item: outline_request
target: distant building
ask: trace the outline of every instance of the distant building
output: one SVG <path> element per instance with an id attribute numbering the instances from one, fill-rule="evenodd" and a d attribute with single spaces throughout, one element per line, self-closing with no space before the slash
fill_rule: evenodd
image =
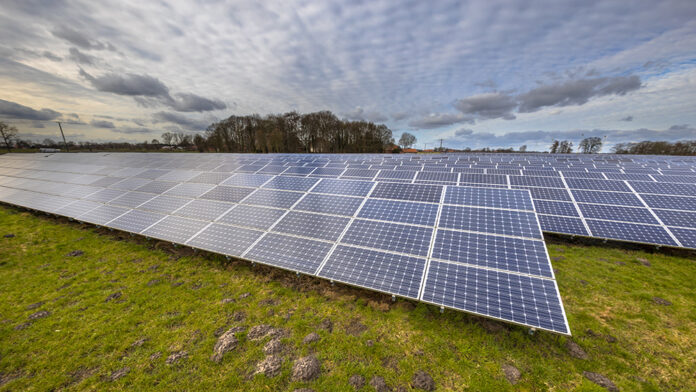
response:
<path id="1" fill-rule="evenodd" d="M 417 149 L 411 148 L 405 148 L 407 149 L 403 149 L 402 152 L 407 153 L 417 153 L 418 151 Z"/>

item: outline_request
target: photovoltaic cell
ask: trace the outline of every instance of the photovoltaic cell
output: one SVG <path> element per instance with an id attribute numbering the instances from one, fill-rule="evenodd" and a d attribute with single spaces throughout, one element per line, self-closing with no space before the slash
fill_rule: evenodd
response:
<path id="1" fill-rule="evenodd" d="M 641 194 L 641 198 L 645 201 L 648 206 L 652 208 L 658 208 L 691 211 L 696 211 L 696 197 L 678 196 L 657 195 L 647 194 Z"/>
<path id="2" fill-rule="evenodd" d="M 579 215 L 576 209 L 574 204 L 569 202 L 552 201 L 546 200 L 534 200 L 535 205 L 537 213 L 544 214 L 558 215 L 563 216 L 578 217 Z"/>
<path id="3" fill-rule="evenodd" d="M 151 182 L 151 180 L 142 178 L 127 178 L 119 182 L 111 185 L 110 188 L 122 190 L 134 190 L 143 186 Z"/>
<path id="4" fill-rule="evenodd" d="M 174 216 L 168 216 L 140 234 L 146 235 L 146 236 L 158 239 L 182 244 L 184 243 L 195 234 L 209 224 L 207 222 Z"/>
<path id="5" fill-rule="evenodd" d="M 103 225 L 117 217 L 129 211 L 130 209 L 105 205 L 89 211 L 77 217 L 78 220 L 98 225 Z"/>
<path id="6" fill-rule="evenodd" d="M 427 255 L 432 234 L 432 228 L 414 226 L 390 223 L 378 222 L 356 219 L 352 223 L 341 240 L 342 243 L 362 246 L 372 248 L 398 252 L 421 256 Z"/>
<path id="7" fill-rule="evenodd" d="M 410 298 L 417 299 L 426 259 L 340 245 L 333 252 L 320 272 L 319 276 L 336 281 Z"/>
<path id="8" fill-rule="evenodd" d="M 655 213 L 665 225 L 670 226 L 687 227 L 696 228 L 696 212 L 692 211 L 676 211 L 672 210 L 652 209 Z"/>
<path id="9" fill-rule="evenodd" d="M 462 173 L 459 180 L 460 184 L 466 183 L 471 184 L 494 184 L 507 185 L 507 179 L 505 175 L 481 174 L 474 174 Z"/>
<path id="10" fill-rule="evenodd" d="M 540 214 L 538 216 L 542 231 L 557 233 L 571 234 L 589 236 L 588 232 L 580 218 L 575 218 Z"/>
<path id="11" fill-rule="evenodd" d="M 577 202 L 603 204 L 629 206 L 642 207 L 643 205 L 636 195 L 632 193 L 601 191 L 579 190 L 572 190 L 573 196 Z"/>
<path id="12" fill-rule="evenodd" d="M 455 183 L 455 186 L 458 179 L 458 173 L 438 172 L 418 172 L 416 177 L 416 181 L 431 181 L 446 182 Z"/>
<path id="13" fill-rule="evenodd" d="M 360 211 L 358 216 L 363 218 L 403 223 L 427 225 L 430 226 L 434 225 L 438 209 L 438 205 L 423 203 L 409 202 L 379 199 L 367 199 Z"/>
<path id="14" fill-rule="evenodd" d="M 663 227 L 659 226 L 633 223 L 607 221 L 591 219 L 587 219 L 586 221 L 594 237 L 623 240 L 636 242 L 665 245 L 676 246 L 676 244 Z"/>
<path id="15" fill-rule="evenodd" d="M 546 188 L 541 188 L 529 187 L 525 189 L 529 190 L 531 194 L 533 199 L 553 200 L 558 201 L 572 201 L 571 197 L 566 189 Z"/>
<path id="16" fill-rule="evenodd" d="M 441 194 L 443 190 L 443 186 L 433 185 L 407 184 L 388 183 L 378 183 L 372 192 L 371 197 L 389 199 L 411 201 L 415 201 L 439 203 Z"/>
<path id="17" fill-rule="evenodd" d="M 642 208 L 599 205 L 578 203 L 578 205 L 584 217 L 591 218 L 641 223 L 652 224 L 658 224 L 658 223 L 647 208 Z"/>
<path id="18" fill-rule="evenodd" d="M 165 217 L 165 215 L 145 211 L 132 210 L 110 222 L 108 226 L 121 230 L 137 234 L 144 230 L 158 221 Z"/>
<path id="19" fill-rule="evenodd" d="M 611 180 L 590 179 L 574 178 L 567 178 L 566 182 L 569 188 L 574 189 L 601 190 L 608 191 L 627 192 L 631 192 L 630 188 L 627 187 L 625 183 L 621 181 Z"/>
<path id="20" fill-rule="evenodd" d="M 78 200 L 70 204 L 55 211 L 60 215 L 72 218 L 78 216 L 103 205 L 100 203 L 87 200 Z"/>
<path id="21" fill-rule="evenodd" d="M 216 200 L 220 201 L 231 202 L 235 203 L 240 201 L 255 190 L 252 188 L 237 187 L 227 186 L 218 186 L 199 197 L 202 199 Z"/>
<path id="22" fill-rule="evenodd" d="M 129 192 L 107 203 L 113 205 L 125 207 L 134 208 L 150 200 L 156 196 L 156 195 L 148 193 L 134 192 Z"/>
<path id="23" fill-rule="evenodd" d="M 524 190 L 515 190 L 488 188 L 460 187 L 447 187 L 447 189 L 444 202 L 447 204 L 490 207 L 533 211 L 534 208 L 532 204 L 528 193 Z"/>
<path id="24" fill-rule="evenodd" d="M 127 191 L 123 191 L 114 189 L 105 189 L 84 197 L 85 199 L 94 201 L 99 202 L 105 203 L 124 195 Z"/>
<path id="25" fill-rule="evenodd" d="M 147 210 L 168 214 L 172 213 L 193 199 L 190 199 L 160 195 L 146 202 L 137 208 L 141 210 Z"/>
<path id="26" fill-rule="evenodd" d="M 560 178 L 554 177 L 530 176 L 511 176 L 509 177 L 511 185 L 526 186 L 544 187 L 557 188 L 566 188 L 563 182 Z"/>
<path id="27" fill-rule="evenodd" d="M 682 246 L 690 248 L 696 249 L 696 230 L 681 228 L 674 228 L 670 227 L 669 229 L 680 242 Z"/>
<path id="28" fill-rule="evenodd" d="M 302 191 L 306 191 L 310 189 L 319 179 L 315 178 L 291 177 L 277 176 L 272 179 L 263 186 L 263 188 L 272 189 L 283 190 Z"/>
<path id="29" fill-rule="evenodd" d="M 519 211 L 464 207 L 444 205 L 442 209 L 439 223 L 440 227 L 484 233 L 491 233 L 518 236 L 529 238 L 542 238 L 534 212 L 523 212 Z"/>
<path id="30" fill-rule="evenodd" d="M 171 189 L 164 193 L 164 195 L 196 198 L 207 192 L 216 186 L 211 184 L 195 183 L 182 183 L 177 186 Z"/>
<path id="31" fill-rule="evenodd" d="M 336 241 L 347 225 L 350 220 L 349 218 L 309 213 L 292 211 L 283 217 L 273 228 L 273 231 L 307 237 L 331 241 Z"/>
<path id="32" fill-rule="evenodd" d="M 366 196 L 375 184 L 372 182 L 360 181 L 344 180 L 322 179 L 312 190 L 313 193 L 321 193 L 350 196 Z"/>
<path id="33" fill-rule="evenodd" d="M 216 185 L 221 183 L 231 176 L 231 173 L 208 172 L 204 172 L 193 178 L 189 180 L 189 182 L 196 183 L 200 183 L 211 184 Z"/>
<path id="34" fill-rule="evenodd" d="M 245 258 L 278 267 L 310 274 L 314 274 L 332 247 L 331 243 L 300 238 L 271 233 L 268 233 L 244 256 Z"/>
<path id="35" fill-rule="evenodd" d="M 282 208 L 288 209 L 304 195 L 302 193 L 276 190 L 258 189 L 243 201 L 244 204 L 259 205 L 271 207 Z"/>
<path id="36" fill-rule="evenodd" d="M 237 257 L 241 256 L 264 232 L 214 223 L 189 240 L 187 245 L 214 252 Z"/>
<path id="37" fill-rule="evenodd" d="M 285 210 L 270 208 L 242 205 L 238 205 L 219 219 L 219 222 L 234 225 L 264 230 L 269 228 L 281 217 L 285 214 Z"/>
<path id="38" fill-rule="evenodd" d="M 630 181 L 629 183 L 637 193 L 644 193 L 664 195 L 671 195 L 692 196 L 696 195 L 696 185 L 690 184 L 648 182 Z"/>
<path id="39" fill-rule="evenodd" d="M 543 329 L 566 334 L 569 332 L 554 280 L 544 279 L 437 261 L 433 260 L 430 264 L 421 300 L 434 304 Z"/>
<path id="40" fill-rule="evenodd" d="M 145 185 L 136 189 L 136 191 L 143 192 L 153 193 L 157 194 L 161 194 L 179 184 L 178 183 L 172 182 L 157 181 L 153 181 Z"/>
<path id="41" fill-rule="evenodd" d="M 234 205 L 231 204 L 217 201 L 196 199 L 186 205 L 175 212 L 174 214 L 180 216 L 209 221 L 213 221 L 224 213 Z"/>
<path id="42" fill-rule="evenodd" d="M 353 216 L 361 204 L 363 200 L 362 198 L 332 195 L 314 194 L 313 193 L 305 196 L 293 209 L 299 210 L 324 213 L 338 215 Z"/>

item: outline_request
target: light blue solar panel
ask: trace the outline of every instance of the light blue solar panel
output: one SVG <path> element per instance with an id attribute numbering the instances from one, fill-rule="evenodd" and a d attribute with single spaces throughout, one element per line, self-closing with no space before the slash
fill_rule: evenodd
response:
<path id="1" fill-rule="evenodd" d="M 263 188 L 272 189 L 284 190 L 301 191 L 307 191 L 320 179 L 314 178 L 292 177 L 278 176 L 272 179 L 263 186 Z"/>
<path id="2" fill-rule="evenodd" d="M 332 247 L 332 243 L 317 241 L 271 233 L 268 233 L 244 256 L 245 258 L 278 267 L 308 274 L 314 274 Z"/>
<path id="3" fill-rule="evenodd" d="M 423 227 L 372 221 L 358 219 L 353 221 L 351 225 L 341 240 L 343 243 L 410 254 L 420 256 L 425 256 L 427 255 L 432 233 L 432 229 Z"/>
<path id="4" fill-rule="evenodd" d="M 591 219 L 587 219 L 586 221 L 594 237 L 614 239 L 653 244 L 676 246 L 676 244 L 663 227 L 651 225 L 622 222 L 607 221 Z"/>
<path id="5" fill-rule="evenodd" d="M 137 208 L 141 210 L 146 210 L 168 214 L 170 214 L 193 199 L 174 197 L 164 195 L 160 195 L 143 204 Z"/>
<path id="6" fill-rule="evenodd" d="M 543 241 L 471 233 L 439 229 L 436 235 L 432 257 L 440 259 L 527 274 L 548 277 L 553 277 Z"/>
<path id="7" fill-rule="evenodd" d="M 243 201 L 244 204 L 258 205 L 271 207 L 288 209 L 303 196 L 304 193 L 275 190 L 263 189 L 259 189 Z"/>
<path id="8" fill-rule="evenodd" d="M 331 241 L 336 241 L 347 225 L 350 220 L 350 218 L 293 211 L 286 215 L 273 227 L 273 231 L 307 237 Z"/>
<path id="9" fill-rule="evenodd" d="M 642 203 L 635 194 L 631 193 L 601 191 L 579 190 L 572 190 L 574 197 L 577 202 L 603 204 L 628 206 L 643 207 Z"/>
<path id="10" fill-rule="evenodd" d="M 551 280 L 519 275 L 433 260 L 430 264 L 423 290 L 422 300 L 434 304 L 465 311 L 564 334 L 570 334 L 555 283 Z"/>
<path id="11" fill-rule="evenodd" d="M 156 195 L 148 193 L 134 192 L 129 192 L 107 203 L 111 205 L 134 208 L 154 198 Z"/>
<path id="12" fill-rule="evenodd" d="M 439 203 L 441 194 L 443 190 L 443 186 L 433 185 L 409 184 L 387 183 L 378 183 L 372 192 L 371 197 L 376 198 L 392 199 L 396 200 L 415 201 Z"/>
<path id="13" fill-rule="evenodd" d="M 542 238 L 534 212 L 526 212 L 506 210 L 453 206 L 446 205 L 442 207 L 439 225 L 442 227 L 463 230 L 474 231 L 482 233 L 489 233 L 511 235 L 532 238 Z"/>
<path id="14" fill-rule="evenodd" d="M 390 221 L 400 223 L 406 223 L 432 226 L 435 222 L 438 206 L 434 204 L 421 203 L 379 199 L 367 199 L 360 211 L 358 216 L 363 218 Z"/>
<path id="15" fill-rule="evenodd" d="M 658 223 L 648 209 L 643 208 L 601 205 L 577 203 L 584 217 L 600 219 L 651 224 L 658 224 Z"/>
<path id="16" fill-rule="evenodd" d="M 167 215 L 150 212 L 134 210 L 132 210 L 110 222 L 109 223 L 109 227 L 137 234 L 164 218 Z"/>
<path id="17" fill-rule="evenodd" d="M 252 187 L 259 187 L 265 183 L 273 177 L 272 175 L 252 174 L 240 173 L 231 177 L 224 181 L 221 185 L 231 186 Z"/>
<path id="18" fill-rule="evenodd" d="M 240 256 L 264 233 L 259 231 L 213 223 L 186 243 L 187 245 L 201 249 L 232 256 Z"/>
<path id="19" fill-rule="evenodd" d="M 425 258 L 420 258 L 339 245 L 334 251 L 318 275 L 328 279 L 414 299 L 418 297 L 425 262 Z"/>
<path id="20" fill-rule="evenodd" d="M 112 220 L 125 213 L 130 210 L 126 208 L 118 207 L 104 205 L 89 211 L 77 217 L 78 220 L 98 225 L 103 225 Z"/>
<path id="21" fill-rule="evenodd" d="M 529 193 L 525 190 L 516 190 L 488 188 L 459 187 L 448 187 L 446 193 L 444 203 L 449 204 L 475 206 L 480 206 L 533 211 L 534 208 Z"/>
<path id="22" fill-rule="evenodd" d="M 223 214 L 233 206 L 233 204 L 210 200 L 204 200 L 196 199 L 176 211 L 174 215 L 209 221 L 213 221 L 214 220 Z"/>
<path id="23" fill-rule="evenodd" d="M 315 168 L 313 167 L 304 167 L 292 166 L 287 169 L 287 170 L 283 172 L 283 175 L 300 175 L 302 176 L 307 175 L 313 172 Z"/>
<path id="24" fill-rule="evenodd" d="M 271 227 L 278 219 L 284 215 L 286 211 L 279 209 L 242 205 L 238 205 L 219 219 L 219 222 L 234 225 L 265 230 Z"/>
<path id="25" fill-rule="evenodd" d="M 98 202 L 106 203 L 119 197 L 128 192 L 120 190 L 112 189 L 104 189 L 104 190 L 85 196 L 85 199 Z"/>
<path id="26" fill-rule="evenodd" d="M 182 183 L 177 186 L 169 190 L 164 193 L 165 195 L 195 198 L 207 192 L 216 186 L 211 184 L 195 183 Z"/>
<path id="27" fill-rule="evenodd" d="M 218 200 L 218 201 L 233 202 L 235 203 L 240 201 L 255 190 L 252 188 L 239 187 L 225 186 L 218 186 L 204 194 L 200 196 L 201 199 Z"/>
<path id="28" fill-rule="evenodd" d="M 71 218 L 76 217 L 98 207 L 102 206 L 102 204 L 97 202 L 86 200 L 78 200 L 70 204 L 55 211 L 57 214 Z M 0 200 L 2 200 L 1 195 Z"/>
<path id="29" fill-rule="evenodd" d="M 579 215 L 576 209 L 574 204 L 570 202 L 566 202 L 543 200 L 534 200 L 535 205 L 537 213 L 544 214 L 558 215 L 563 216 L 578 217 Z"/>
<path id="30" fill-rule="evenodd" d="M 322 179 L 319 184 L 315 186 L 312 190 L 313 193 L 321 193 L 350 196 L 366 196 L 375 184 L 372 182 L 362 181 L 344 180 Z"/>
<path id="31" fill-rule="evenodd" d="M 542 230 L 546 232 L 588 236 L 589 235 L 581 219 L 577 218 L 558 216 L 539 214 L 538 216 Z"/>
<path id="32" fill-rule="evenodd" d="M 353 216 L 361 204 L 363 199 L 362 198 L 331 195 L 317 194 L 309 193 L 294 207 L 295 210 L 299 210 L 324 213 L 338 215 Z"/>
<path id="33" fill-rule="evenodd" d="M 166 217 L 141 233 L 143 235 L 158 239 L 182 244 L 184 243 L 195 234 L 209 224 L 207 222 L 174 216 L 166 216 Z"/>

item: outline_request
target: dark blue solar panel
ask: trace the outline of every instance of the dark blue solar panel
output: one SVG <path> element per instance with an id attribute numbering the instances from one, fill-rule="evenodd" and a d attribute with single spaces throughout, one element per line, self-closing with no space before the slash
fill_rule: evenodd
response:
<path id="1" fill-rule="evenodd" d="M 254 174 L 239 173 L 231 177 L 224 181 L 221 185 L 231 186 L 254 187 L 259 187 L 272 178 L 274 177 L 270 175 Z"/>
<path id="2" fill-rule="evenodd" d="M 447 182 L 456 183 L 458 180 L 458 173 L 438 172 L 419 172 L 416 177 L 416 181 L 430 181 Z"/>
<path id="3" fill-rule="evenodd" d="M 685 174 L 679 175 L 655 175 L 651 176 L 658 182 L 671 183 L 681 183 L 696 184 L 696 175 L 690 175 Z"/>
<path id="4" fill-rule="evenodd" d="M 343 168 L 317 168 L 317 169 L 313 171 L 310 175 L 310 177 L 329 177 L 334 178 L 338 177 L 342 174 L 345 169 Z"/>
<path id="5" fill-rule="evenodd" d="M 230 202 L 239 202 L 255 190 L 253 188 L 249 188 L 226 186 L 217 186 L 208 192 L 199 197 L 202 199 L 206 199 Z"/>
<path id="6" fill-rule="evenodd" d="M 257 171 L 258 174 L 280 174 L 284 172 L 284 171 L 288 169 L 288 167 L 284 166 L 275 166 L 269 165 Z"/>
<path id="7" fill-rule="evenodd" d="M 304 167 L 292 166 L 287 169 L 287 170 L 282 173 L 285 175 L 305 175 L 309 174 L 314 171 L 315 167 Z"/>
<path id="8" fill-rule="evenodd" d="M 696 211 L 696 197 L 676 196 L 657 195 L 647 194 L 641 194 L 641 198 L 652 208 L 658 208 L 691 211 Z"/>
<path id="9" fill-rule="evenodd" d="M 545 200 L 535 200 L 534 202 L 536 209 L 537 213 L 543 214 L 547 214 L 565 216 L 578 217 L 579 215 L 576 209 L 574 204 L 570 202 L 551 201 Z"/>
<path id="10" fill-rule="evenodd" d="M 586 221 L 594 237 L 624 240 L 637 242 L 675 246 L 676 244 L 663 227 L 650 225 L 632 223 L 605 221 L 601 220 L 587 219 Z"/>
<path id="11" fill-rule="evenodd" d="M 263 188 L 283 190 L 306 191 L 310 189 L 320 179 L 314 178 L 292 177 L 279 176 L 272 179 L 263 186 Z"/>
<path id="12" fill-rule="evenodd" d="M 108 223 L 110 227 L 137 234 L 154 224 L 166 216 L 166 215 L 156 213 L 134 210 L 132 210 L 127 213 Z"/>
<path id="13" fill-rule="evenodd" d="M 351 177 L 360 178 L 373 179 L 378 172 L 378 170 L 373 170 L 365 168 L 366 169 L 354 168 L 347 168 L 341 177 Z"/>
<path id="14" fill-rule="evenodd" d="M 670 228 L 669 229 L 679 241 L 683 247 L 694 248 L 696 249 L 696 230 L 687 229 L 683 228 Z"/>
<path id="15" fill-rule="evenodd" d="M 593 173 L 582 171 L 574 171 L 562 170 L 563 176 L 567 178 L 586 179 L 596 179 L 603 180 L 604 176 L 600 173 Z"/>
<path id="16" fill-rule="evenodd" d="M 409 171 L 403 170 L 399 171 L 395 170 L 382 170 L 377 176 L 377 180 L 390 179 L 409 180 L 407 181 L 413 180 L 417 172 L 413 171 Z"/>
<path id="17" fill-rule="evenodd" d="M 362 202 L 363 198 L 318 194 L 310 193 L 303 198 L 293 209 L 299 210 L 317 212 L 338 215 L 353 216 Z"/>
<path id="18" fill-rule="evenodd" d="M 438 229 L 432 255 L 433 258 L 446 260 L 521 273 L 549 277 L 553 276 L 546 251 L 542 241 L 463 232 Z"/>
<path id="19" fill-rule="evenodd" d="M 569 332 L 554 280 L 518 275 L 432 260 L 430 263 L 426 281 L 423 289 L 422 300 L 434 304 L 535 327 L 565 334 Z"/>
<path id="20" fill-rule="evenodd" d="M 313 193 L 321 193 L 351 196 L 366 196 L 375 184 L 373 182 L 346 180 L 322 179 L 319 184 L 315 186 L 312 190 Z"/>
<path id="21" fill-rule="evenodd" d="M 300 199 L 304 193 L 275 190 L 259 189 L 243 201 L 244 204 L 260 205 L 264 206 L 289 209 L 298 199 Z"/>
<path id="22" fill-rule="evenodd" d="M 368 199 L 363 206 L 358 216 L 364 218 L 414 224 L 426 225 L 430 226 L 434 225 L 438 209 L 437 205 L 431 204 L 377 199 Z"/>
<path id="23" fill-rule="evenodd" d="M 640 208 L 617 206 L 613 206 L 589 204 L 577 203 L 584 217 L 589 218 L 630 222 L 653 224 L 659 224 L 647 208 Z"/>
<path id="24" fill-rule="evenodd" d="M 590 179 L 568 178 L 567 177 L 566 182 L 569 188 L 574 189 L 603 190 L 608 191 L 627 192 L 631 192 L 630 188 L 627 187 L 625 183 L 621 181 L 611 180 Z"/>
<path id="25" fill-rule="evenodd" d="M 580 218 L 576 218 L 557 216 L 539 214 L 538 216 L 542 231 L 548 232 L 588 236 L 589 234 Z"/>
<path id="26" fill-rule="evenodd" d="M 187 245 L 201 249 L 223 254 L 240 257 L 264 232 L 214 223 L 198 234 L 187 243 Z"/>
<path id="27" fill-rule="evenodd" d="M 525 190 L 517 190 L 486 188 L 462 187 L 448 187 L 446 193 L 444 202 L 448 204 L 478 206 L 525 210 L 533 211 L 534 208 L 529 193 Z"/>
<path id="28" fill-rule="evenodd" d="M 213 184 L 217 184 L 221 183 L 231 176 L 233 174 L 229 173 L 211 172 L 205 172 L 207 173 L 202 173 L 195 177 L 189 180 L 189 182 L 198 183 Z"/>
<path id="29" fill-rule="evenodd" d="M 523 189 L 529 189 L 533 199 L 553 200 L 558 201 L 572 201 L 571 197 L 566 189 L 548 188 L 542 188 L 528 187 Z"/>
<path id="30" fill-rule="evenodd" d="M 645 182 L 631 181 L 630 184 L 637 193 L 646 193 L 666 195 L 696 196 L 696 185 L 688 184 L 669 183 Z"/>
<path id="31" fill-rule="evenodd" d="M 544 187 L 557 188 L 566 188 L 563 182 L 560 178 L 554 177 L 528 176 L 511 176 L 509 177 L 511 185 L 526 186 Z"/>
<path id="32" fill-rule="evenodd" d="M 341 240 L 344 243 L 379 249 L 387 250 L 421 256 L 426 256 L 428 252 L 433 229 L 407 225 L 370 221 L 356 219 L 351 225 Z"/>
<path id="33" fill-rule="evenodd" d="M 293 211 L 291 211 L 274 226 L 273 231 L 307 237 L 332 241 L 337 240 L 340 235 L 348 224 L 351 219 L 344 217 L 340 217 Z"/>
<path id="34" fill-rule="evenodd" d="M 416 201 L 439 203 L 441 194 L 443 190 L 443 186 L 433 185 L 407 184 L 386 183 L 378 183 L 370 197 L 376 198 L 393 199 L 397 200 Z"/>
<path id="35" fill-rule="evenodd" d="M 174 214 L 180 216 L 203 220 L 212 221 L 219 217 L 233 206 L 233 204 L 210 200 L 204 200 L 196 199 L 177 210 Z"/>
<path id="36" fill-rule="evenodd" d="M 446 205 L 442 207 L 439 225 L 441 227 L 480 232 L 485 233 L 505 234 L 530 238 L 542 238 L 534 212 L 525 212 L 506 210 L 454 206 Z"/>
<path id="37" fill-rule="evenodd" d="M 271 233 L 267 233 L 244 257 L 247 259 L 294 271 L 298 271 L 309 274 L 314 274 L 332 247 L 331 243 L 317 241 Z"/>
<path id="38" fill-rule="evenodd" d="M 279 218 L 285 214 L 285 210 L 244 205 L 238 205 L 219 219 L 219 222 L 228 224 L 266 230 L 272 226 Z"/>
<path id="39" fill-rule="evenodd" d="M 577 203 L 578 202 L 604 204 L 629 206 L 642 207 L 643 205 L 639 198 L 632 193 L 602 191 L 580 190 L 572 190 L 573 195 Z"/>
<path id="40" fill-rule="evenodd" d="M 651 177 L 647 174 L 640 174 L 632 173 L 634 174 L 611 173 L 605 173 L 605 175 L 608 179 L 617 180 L 621 180 L 644 181 L 653 181 Z"/>
<path id="41" fill-rule="evenodd" d="M 473 184 L 471 183 L 482 184 L 498 184 L 503 185 L 507 184 L 507 179 L 505 175 L 483 174 L 476 174 L 462 173 L 460 176 L 460 184 L 466 183 Z"/>
<path id="42" fill-rule="evenodd" d="M 418 298 L 421 281 L 425 264 L 425 258 L 419 258 L 339 245 L 334 251 L 318 275 L 325 278 L 371 289 L 414 299 Z"/>
<path id="43" fill-rule="evenodd" d="M 652 209 L 655 213 L 666 226 L 691 227 L 696 228 L 696 211 L 676 211 L 672 210 Z"/>

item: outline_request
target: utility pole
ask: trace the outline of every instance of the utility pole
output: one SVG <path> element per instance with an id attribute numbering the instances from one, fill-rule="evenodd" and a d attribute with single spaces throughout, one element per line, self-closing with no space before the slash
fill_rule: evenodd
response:
<path id="1" fill-rule="evenodd" d="M 438 140 L 440 140 L 440 152 L 442 152 L 442 148 L 443 140 L 442 138 Z"/>
<path id="2" fill-rule="evenodd" d="M 64 143 L 65 147 L 67 152 L 69 152 L 69 148 L 66 141 L 62 128 L 61 123 L 59 122 L 57 122 L 59 126 L 60 130 Z"/>

